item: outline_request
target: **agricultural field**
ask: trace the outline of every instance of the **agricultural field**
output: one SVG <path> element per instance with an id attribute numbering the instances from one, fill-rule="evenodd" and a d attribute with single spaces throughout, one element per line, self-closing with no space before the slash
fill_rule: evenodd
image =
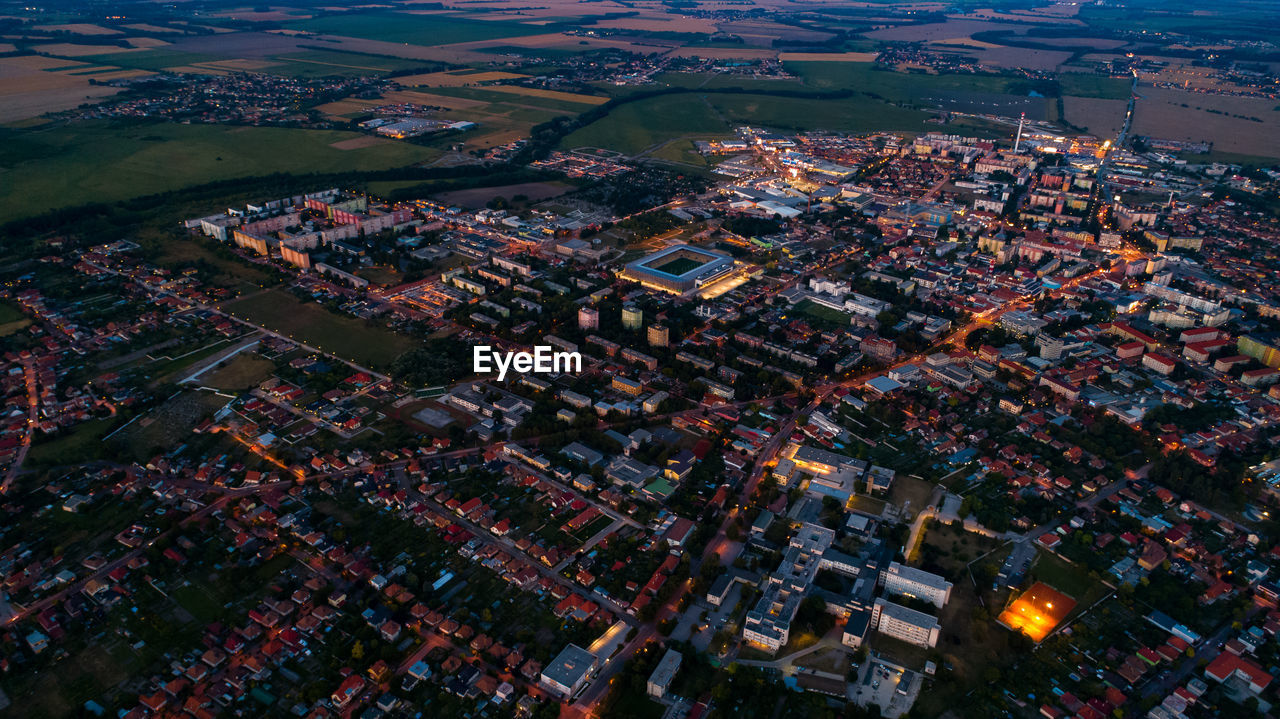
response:
<path id="1" fill-rule="evenodd" d="M 1074 126 L 1079 127 L 1098 137 L 1114 137 L 1122 127 L 1128 103 L 1124 100 L 1063 96 L 1064 115 L 1063 119 Z"/>
<path id="2" fill-rule="evenodd" d="M 381 169 L 404 166 L 435 158 L 438 150 L 405 143 L 383 143 L 344 151 L 333 144 L 363 136 L 357 133 L 292 129 L 93 121 L 56 126 L 0 130 L 0 222 L 45 210 L 87 202 L 108 202 L 220 180 L 285 172 L 330 172 Z"/>
<path id="3" fill-rule="evenodd" d="M 606 117 L 572 133 L 561 142 L 563 148 L 601 147 L 633 155 L 679 137 L 727 135 L 732 127 L 717 115 L 713 107 L 695 95 L 682 95 L 662 96 L 626 104 L 615 109 Z"/>
<path id="4" fill-rule="evenodd" d="M 397 357 L 417 344 L 412 338 L 349 316 L 336 314 L 315 303 L 302 301 L 282 290 L 271 290 L 227 303 L 222 308 L 236 316 L 365 366 L 384 369 Z"/>
<path id="5" fill-rule="evenodd" d="M 1141 87 L 1141 98 L 1135 111 L 1133 130 L 1136 134 L 1168 139 L 1212 142 L 1215 151 L 1280 158 L 1280 146 L 1274 141 L 1280 132 L 1280 115 L 1275 100 L 1202 94 L 1170 89 Z"/>
<path id="6" fill-rule="evenodd" d="M 548 26 L 505 21 L 480 21 L 445 15 L 422 15 L 399 12 L 370 12 L 358 14 L 338 14 L 287 23 L 290 29 L 313 33 L 428 46 L 435 46 L 548 33 Z"/>
<path id="7" fill-rule="evenodd" d="M 28 55 L 0 58 L 0 123 L 26 119 L 48 112 L 71 109 L 85 103 L 95 102 L 120 92 L 117 88 L 91 85 L 90 80 L 114 79 L 147 74 L 134 70 L 123 70 L 120 66 L 99 64 L 94 62 Z"/>

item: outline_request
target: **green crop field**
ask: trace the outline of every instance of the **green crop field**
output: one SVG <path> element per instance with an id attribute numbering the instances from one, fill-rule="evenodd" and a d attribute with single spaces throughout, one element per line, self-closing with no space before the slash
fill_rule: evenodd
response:
<path id="1" fill-rule="evenodd" d="M 472 87 L 431 87 L 422 89 L 429 93 L 482 101 L 497 105 L 514 106 L 524 108 L 537 108 L 558 114 L 570 114 L 575 115 L 595 107 L 595 103 L 589 101 L 579 102 L 553 97 L 546 97 Z"/>
<path id="2" fill-rule="evenodd" d="M 224 310 L 236 316 L 362 365 L 374 368 L 386 368 L 398 356 L 418 344 L 412 338 L 379 326 L 372 326 L 359 319 L 331 312 L 319 304 L 301 301 L 286 291 L 270 290 L 260 294 L 225 304 Z"/>
<path id="3" fill-rule="evenodd" d="M 561 144 L 568 148 L 589 146 L 607 148 L 630 154 L 640 152 L 655 145 L 683 136 L 729 134 L 732 128 L 717 116 L 711 106 L 696 95 L 661 96 L 623 105 L 615 109 L 606 117 L 572 133 Z"/>
<path id="4" fill-rule="evenodd" d="M 708 96 L 717 110 L 733 125 L 746 124 L 758 125 L 783 130 L 825 130 L 854 133 L 880 130 L 913 132 L 924 129 L 923 122 L 930 113 L 903 108 L 861 96 L 832 100 L 797 99 L 758 95 L 725 94 Z"/>
<path id="5" fill-rule="evenodd" d="M 130 68 L 148 70 L 160 70 L 166 68 L 227 59 L 227 57 L 165 49 L 150 49 L 145 51 L 113 53 L 75 58 L 81 61 Z"/>
<path id="6" fill-rule="evenodd" d="M 0 128 L 0 222 L 57 208 L 92 202 L 115 201 L 213 181 L 286 172 L 302 173 L 371 170 L 405 166 L 437 156 L 437 150 L 406 143 L 385 142 L 348 151 L 330 145 L 362 136 L 350 132 L 107 121 L 96 121 L 18 130 Z"/>
<path id="7" fill-rule="evenodd" d="M 314 77 L 337 76 L 350 77 L 376 75 L 392 72 L 420 69 L 424 72 L 430 72 L 435 67 L 428 63 L 413 60 L 330 51 L 309 51 L 275 56 L 274 60 L 279 63 L 263 69 L 267 73 L 300 77 Z"/>
<path id="8" fill-rule="evenodd" d="M 963 74 L 931 75 L 876 69 L 874 63 L 804 61 L 784 62 L 787 70 L 802 78 L 808 87 L 818 90 L 852 90 L 856 92 L 871 93 L 891 101 L 912 102 L 924 95 L 941 91 L 1004 93 L 1009 90 L 1012 78 Z"/>
<path id="9" fill-rule="evenodd" d="M 1076 73 L 1062 73 L 1059 77 L 1059 83 L 1063 95 L 1109 99 L 1128 99 L 1131 91 L 1131 82 L 1127 79 L 1106 77 L 1094 74 Z"/>
<path id="10" fill-rule="evenodd" d="M 394 12 L 367 12 L 369 13 L 335 15 L 288 23 L 288 28 L 317 33 L 427 46 L 433 46 L 548 33 L 556 31 L 552 26 L 525 24 L 513 22 L 472 20 L 444 15 L 416 15 Z"/>

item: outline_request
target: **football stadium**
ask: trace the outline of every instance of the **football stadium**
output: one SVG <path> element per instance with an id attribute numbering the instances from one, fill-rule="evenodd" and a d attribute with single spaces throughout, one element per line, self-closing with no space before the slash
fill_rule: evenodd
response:
<path id="1" fill-rule="evenodd" d="M 640 283 L 646 287 L 680 295 L 700 289 L 725 277 L 735 268 L 735 261 L 732 257 L 715 251 L 679 244 L 664 249 L 627 264 L 620 274 L 622 278 Z"/>

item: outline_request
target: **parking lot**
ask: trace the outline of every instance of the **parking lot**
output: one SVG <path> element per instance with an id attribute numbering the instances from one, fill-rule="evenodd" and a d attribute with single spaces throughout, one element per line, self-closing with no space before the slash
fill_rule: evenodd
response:
<path id="1" fill-rule="evenodd" d="M 852 699 L 861 706 L 875 704 L 879 706 L 884 717 L 895 719 L 908 711 L 914 702 L 921 688 L 923 681 L 922 676 L 917 672 L 905 670 L 894 665 L 884 663 L 873 658 L 864 664 L 852 692 Z"/>

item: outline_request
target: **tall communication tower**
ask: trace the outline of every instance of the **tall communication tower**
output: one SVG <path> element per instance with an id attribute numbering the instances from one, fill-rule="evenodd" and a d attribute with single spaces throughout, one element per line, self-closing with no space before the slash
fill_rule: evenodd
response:
<path id="1" fill-rule="evenodd" d="M 1025 121 L 1025 112 L 1021 114 L 1016 137 L 1014 151 L 1013 149 L 1014 154 L 1018 154 L 1020 146 L 1020 141 L 1024 123 Z"/>

